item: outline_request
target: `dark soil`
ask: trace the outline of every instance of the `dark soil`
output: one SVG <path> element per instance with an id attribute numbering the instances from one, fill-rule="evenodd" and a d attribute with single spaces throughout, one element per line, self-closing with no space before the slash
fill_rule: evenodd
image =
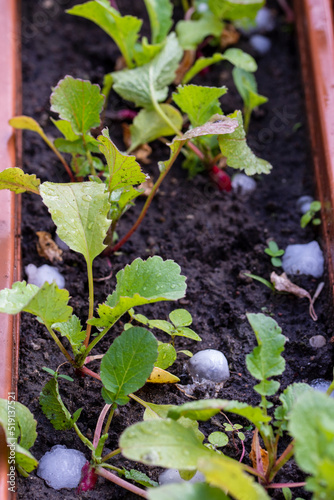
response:
<path id="1" fill-rule="evenodd" d="M 258 282 L 249 282 L 241 273 L 246 270 L 268 279 L 273 269 L 264 249 L 268 238 L 274 238 L 281 249 L 292 243 L 305 243 L 317 238 L 321 245 L 321 234 L 313 227 L 301 229 L 295 207 L 297 198 L 306 194 L 314 195 L 314 181 L 294 29 L 285 25 L 282 14 L 278 13 L 279 27 L 271 36 L 273 47 L 270 53 L 259 60 L 258 80 L 260 92 L 270 99 L 252 118 L 248 142 L 255 152 L 272 163 L 274 167 L 270 175 L 257 178 L 258 190 L 246 199 L 233 193 L 220 192 L 204 173 L 189 181 L 185 172 L 178 163 L 167 178 L 151 207 L 145 221 L 117 256 L 96 259 L 94 268 L 96 279 L 114 273 L 110 280 L 96 282 L 96 298 L 100 303 L 114 289 L 116 272 L 138 257 L 145 258 L 152 255 L 175 260 L 181 267 L 188 285 L 186 298 L 176 303 L 161 303 L 142 309 L 152 318 L 166 318 L 171 309 L 186 307 L 193 316 L 193 326 L 202 338 L 201 344 L 188 341 L 178 343 L 193 351 L 209 348 L 222 349 L 228 360 L 232 376 L 218 396 L 255 404 L 259 401 L 252 389 L 253 383 L 245 367 L 245 357 L 255 345 L 255 339 L 246 318 L 246 312 L 265 312 L 277 321 L 288 339 L 285 350 L 286 372 L 279 379 L 282 389 L 294 382 L 307 382 L 320 377 L 330 379 L 332 367 L 332 312 L 328 284 L 315 305 L 319 320 L 315 323 L 308 314 L 308 301 L 288 295 L 275 295 Z M 37 119 L 50 135 L 54 134 L 49 111 L 50 89 L 67 74 L 101 84 L 103 75 L 114 68 L 118 52 L 108 37 L 92 24 L 63 12 L 74 3 L 68 0 L 26 0 L 23 4 L 23 83 L 24 113 Z M 30 408 L 38 422 L 38 437 L 32 452 L 38 459 L 56 443 L 77 448 L 89 455 L 73 431 L 56 432 L 39 408 L 38 396 L 48 376 L 41 368 L 45 365 L 55 370 L 63 359 L 44 327 L 25 313 L 22 317 L 19 400 Z M 79 427 L 91 439 L 103 404 L 98 381 L 87 378 L 62 383 L 62 395 L 71 412 L 83 406 Z M 36 251 L 36 231 L 46 230 L 54 234 L 55 228 L 45 208 L 35 195 L 23 195 L 22 263 L 46 264 Z M 38 136 L 26 132 L 24 136 L 24 170 L 36 174 L 43 180 L 68 181 L 62 167 Z M 65 276 L 75 313 L 85 321 L 87 311 L 87 288 L 84 259 L 68 250 L 58 267 Z M 19 480 L 18 499 L 78 499 L 73 490 L 54 491 L 32 472 L 29 478 Z M 242 106 L 226 65 L 215 67 L 198 84 L 226 85 L 231 89 L 222 102 L 226 113 Z M 126 427 L 142 418 L 143 409 L 132 401 L 116 413 L 107 447 L 111 450 L 117 447 L 119 435 Z M 188 400 L 176 387 L 147 385 L 138 394 L 150 402 L 179 404 Z M 131 499 L 135 496 L 99 478 L 97 489 L 80 497 L 85 498 Z M 153 145 L 152 164 L 143 168 L 157 177 L 157 160 L 168 158 L 168 149 L 158 143 Z M 123 235 L 130 228 L 145 201 L 140 199 L 134 209 L 129 210 L 119 226 L 119 234 Z M 278 481 L 301 481 L 303 476 L 292 463 L 283 469 Z M 123 149 L 121 123 L 106 120 L 111 137 Z M 180 357 L 171 369 L 185 384 L 189 382 L 184 358 Z M 119 457 L 114 464 L 139 468 L 156 480 L 160 469 L 147 469 Z M 310 277 L 296 277 L 294 281 L 314 294 L 318 282 Z M 328 340 L 321 349 L 312 348 L 309 341 L 312 336 L 321 334 Z M 131 13 L 141 16 L 142 2 L 121 2 Z M 119 324 L 97 352 L 104 352 L 123 327 Z M 127 106 L 113 94 L 108 107 L 109 112 Z M 251 431 L 246 431 L 247 462 L 252 435 Z M 217 428 L 206 423 L 202 428 L 206 435 Z M 226 446 L 225 452 L 238 458 L 233 446 Z M 302 490 L 293 493 L 308 499 Z M 205 397 L 204 391 L 198 390 L 197 398 Z M 278 490 L 272 498 L 284 498 Z M 246 40 L 241 40 L 240 47 L 246 47 Z M 243 420 L 231 418 L 235 424 Z"/>

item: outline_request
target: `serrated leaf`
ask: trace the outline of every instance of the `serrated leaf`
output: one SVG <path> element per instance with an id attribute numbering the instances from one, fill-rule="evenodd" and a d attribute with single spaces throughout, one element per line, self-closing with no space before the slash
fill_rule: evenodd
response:
<path id="1" fill-rule="evenodd" d="M 18 470 L 24 477 L 28 477 L 28 473 L 32 472 L 38 465 L 38 461 L 29 451 L 18 444 L 16 444 L 15 449 L 15 463 Z"/>
<path id="2" fill-rule="evenodd" d="M 177 357 L 177 355 L 174 347 L 170 344 L 166 343 L 163 343 L 158 346 L 158 357 L 155 363 L 155 366 L 164 369 L 166 369 L 174 363 Z"/>
<path id="3" fill-rule="evenodd" d="M 0 189 L 8 189 L 13 192 L 17 194 L 29 191 L 39 195 L 39 190 L 40 180 L 33 174 L 25 174 L 20 168 L 14 167 L 4 169 L 4 170 L 0 172 Z"/>
<path id="4" fill-rule="evenodd" d="M 275 320 L 262 314 L 247 314 L 247 318 L 255 334 L 258 344 L 254 349 L 252 353 L 246 356 L 246 362 L 247 368 L 253 377 L 263 383 L 253 388 L 263 396 L 273 395 L 277 390 L 279 386 L 279 382 L 268 381 L 268 377 L 276 376 L 282 374 L 285 368 L 285 361 L 281 354 L 283 352 L 286 339 L 281 333 L 281 329 L 278 325 Z"/>
<path id="5" fill-rule="evenodd" d="M 192 323 L 192 317 L 190 313 L 187 310 L 183 309 L 176 309 L 169 314 L 169 318 L 171 322 L 176 326 L 174 327 L 186 327 L 191 325 Z"/>
<path id="6" fill-rule="evenodd" d="M 334 403 L 333 399 L 322 393 L 315 391 L 309 391 L 300 396 L 296 402 L 290 413 L 290 420 L 288 424 L 288 428 L 290 433 L 294 439 L 295 459 L 299 467 L 306 473 L 312 475 L 307 480 L 307 489 L 315 492 L 314 498 L 325 499 L 333 498 L 334 492 L 334 483 L 333 479 L 334 461 Z"/>
<path id="7" fill-rule="evenodd" d="M 178 21 L 175 29 L 181 46 L 184 50 L 195 50 L 197 47 L 207 36 L 212 35 L 216 37 L 219 37 L 223 30 L 223 23 L 215 16 L 211 13 L 207 13 L 197 20 Z"/>
<path id="8" fill-rule="evenodd" d="M 125 478 L 136 482 L 144 486 L 149 488 L 152 487 L 157 487 L 158 483 L 155 481 L 151 479 L 145 474 L 144 473 L 134 469 L 132 469 L 129 471 L 123 469 Z"/>
<path id="9" fill-rule="evenodd" d="M 155 256 L 144 261 L 138 258 L 116 274 L 117 283 L 116 288 L 112 295 L 108 296 L 106 303 L 99 306 L 98 311 L 100 318 L 89 321 L 89 323 L 99 326 L 110 326 L 126 312 L 133 307 L 150 303 L 167 300 L 177 300 L 184 297 L 186 288 L 185 282 L 186 278 L 180 274 L 181 268 L 172 260 L 163 261 L 161 257 Z"/>
<path id="10" fill-rule="evenodd" d="M 204 483 L 193 483 L 185 482 L 181 484 L 171 484 L 162 486 L 162 487 L 151 489 L 147 492 L 149 500 L 205 500 L 229 500 L 229 497 L 221 490 Z"/>
<path id="11" fill-rule="evenodd" d="M 194 431 L 190 428 L 186 428 L 179 423 L 168 419 L 166 420 L 152 420 L 138 423 L 127 428 L 121 436 L 119 443 L 123 455 L 127 458 L 141 462 L 145 464 L 177 469 L 192 470 L 196 469 L 198 460 L 202 457 L 207 459 L 212 453 L 198 439 Z"/>
<path id="12" fill-rule="evenodd" d="M 230 119 L 237 119 L 239 124 L 239 125 L 233 133 L 219 137 L 218 142 L 222 153 L 227 159 L 227 163 L 230 167 L 242 170 L 244 170 L 247 175 L 264 174 L 268 174 L 272 168 L 271 164 L 268 162 L 255 156 L 249 147 L 246 142 L 246 134 L 243 126 L 242 111 L 236 111 L 229 116 Z"/>
<path id="13" fill-rule="evenodd" d="M 71 345 L 73 352 L 75 355 L 79 353 L 84 341 L 86 337 L 86 332 L 82 330 L 81 322 L 77 316 L 73 315 L 68 321 L 61 323 L 58 322 L 52 325 L 52 328 L 60 332 L 62 336 L 65 336 L 69 341 Z"/>
<path id="14" fill-rule="evenodd" d="M 144 0 L 149 17 L 150 21 L 152 43 L 158 43 L 164 41 L 169 31 L 173 24 L 172 16 L 173 10 L 173 6 L 170 0 Z"/>
<path id="15" fill-rule="evenodd" d="M 110 224 L 107 216 L 110 206 L 104 184 L 99 184 L 95 182 L 87 182 L 71 184 L 58 184 L 46 182 L 41 185 L 40 190 L 43 201 L 48 208 L 54 222 L 57 226 L 57 235 L 73 250 L 83 254 L 87 262 L 91 264 L 95 257 L 101 253 L 106 246 L 103 242 Z"/>
<path id="16" fill-rule="evenodd" d="M 130 156 L 126 154 L 122 154 L 111 140 L 109 135 L 109 131 L 106 127 L 98 138 L 100 144 L 99 149 L 105 156 L 108 166 L 109 171 L 108 184 L 108 191 L 111 192 L 114 190 L 129 186 L 137 185 L 143 183 L 146 179 L 146 174 L 143 173 L 139 164 L 136 160 L 136 156 Z"/>
<path id="17" fill-rule="evenodd" d="M 175 73 L 182 55 L 182 50 L 178 43 L 175 34 L 173 33 L 167 37 L 165 45 L 159 53 L 148 63 L 135 69 L 129 70 L 124 70 L 112 73 L 113 83 L 114 81 L 113 89 L 123 98 L 134 102 L 137 107 L 152 108 L 154 101 L 160 102 L 166 99 L 168 92 L 168 85 L 172 83 L 175 77 Z"/>
<path id="18" fill-rule="evenodd" d="M 5 289 L 0 291 L 0 312 L 5 312 L 8 314 L 16 314 L 22 311 L 29 312 L 37 316 L 46 324 L 51 325 L 57 321 L 67 321 L 71 315 L 72 309 L 68 304 L 69 294 L 65 289 L 59 289 L 55 283 L 49 284 L 47 282 L 40 288 L 35 285 L 27 285 L 24 281 L 14 283 L 11 289 Z"/>
<path id="19" fill-rule="evenodd" d="M 260 8 L 264 6 L 266 0 L 209 0 L 208 3 L 210 10 L 217 16 L 221 19 L 224 19 L 233 21 L 240 20 L 246 18 L 249 20 L 254 20 Z"/>
<path id="20" fill-rule="evenodd" d="M 216 53 L 209 57 L 202 57 L 198 58 L 188 72 L 187 72 L 182 80 L 182 84 L 188 83 L 197 74 L 205 68 L 221 61 L 226 60 L 232 63 L 236 67 L 238 67 L 250 72 L 253 72 L 257 70 L 257 64 L 254 58 L 250 55 L 240 49 L 235 48 L 231 48 L 226 50 L 223 54 L 220 53 Z"/>
<path id="21" fill-rule="evenodd" d="M 216 135 L 220 136 L 223 135 L 228 134 L 227 137 L 232 136 L 234 132 L 238 127 L 237 121 L 228 117 L 223 116 L 217 117 L 214 121 L 210 121 L 201 126 L 194 128 L 189 130 L 181 136 L 177 136 L 173 139 L 173 143 L 180 141 L 184 142 L 184 141 L 198 137 L 209 135 Z"/>
<path id="22" fill-rule="evenodd" d="M 222 96 L 227 92 L 227 88 L 224 86 L 220 88 L 216 87 L 209 87 L 194 85 L 177 86 L 177 93 L 173 93 L 173 100 L 188 117 L 192 126 L 195 127 L 202 125 L 208 121 L 213 115 L 222 114 L 219 99 Z"/>
<path id="23" fill-rule="evenodd" d="M 174 128 L 167 124 L 166 122 L 155 109 L 142 109 L 137 115 L 130 126 L 131 140 L 131 146 L 130 151 L 135 150 L 139 145 L 151 142 L 160 137 L 175 135 L 175 129 L 181 130 L 183 121 L 181 114 L 177 109 L 169 104 L 161 104 L 160 107 L 169 120 L 174 126 Z"/>
<path id="24" fill-rule="evenodd" d="M 143 21 L 131 15 L 121 16 L 119 12 L 111 6 L 109 0 L 94 0 L 83 4 L 77 5 L 66 11 L 67 13 L 78 16 L 83 17 L 92 21 L 105 31 L 114 41 L 118 46 L 125 60 L 128 67 L 134 66 L 132 62 L 135 44 L 138 38 L 138 35 Z"/>
<path id="25" fill-rule="evenodd" d="M 279 423 L 281 430 L 287 430 L 287 425 L 290 417 L 290 413 L 299 397 L 306 391 L 311 391 L 309 384 L 299 383 L 295 383 L 288 386 L 282 393 L 279 398 L 282 404 L 280 407 L 276 408 L 275 413 L 275 418 L 280 421 Z"/>
<path id="26" fill-rule="evenodd" d="M 58 381 L 54 378 L 47 382 L 42 391 L 40 395 L 39 401 L 43 412 L 50 421 L 56 430 L 64 430 L 71 429 L 75 422 L 70 413 L 65 406 L 63 402 L 59 393 L 59 388 Z"/>
<path id="27" fill-rule="evenodd" d="M 139 327 L 134 327 L 125 331 L 118 337 L 115 340 L 102 359 L 100 372 L 102 383 L 109 393 L 113 395 L 113 402 L 120 405 L 126 404 L 129 400 L 128 395 L 136 391 L 143 386 L 153 369 L 154 364 L 157 358 L 157 342 L 154 336 L 146 329 Z"/>
<path id="28" fill-rule="evenodd" d="M 87 81 L 79 79 L 75 79 L 67 75 L 64 79 L 60 80 L 55 88 L 54 88 L 50 98 L 51 104 L 51 111 L 58 113 L 61 119 L 68 121 L 71 125 L 74 133 L 83 135 L 88 133 L 91 129 L 100 125 L 100 114 L 102 110 L 105 96 L 101 95 L 99 86 Z"/>
<path id="29" fill-rule="evenodd" d="M 168 417 L 176 420 L 183 416 L 184 417 L 195 420 L 201 420 L 205 421 L 221 411 L 227 411 L 245 417 L 256 426 L 260 427 L 262 423 L 269 422 L 271 418 L 263 413 L 259 407 L 252 407 L 244 403 L 219 399 L 213 400 L 202 400 L 183 404 L 179 406 L 175 406 L 169 410 Z"/>
<path id="30" fill-rule="evenodd" d="M 205 458 L 198 459 L 198 468 L 205 476 L 210 485 L 218 487 L 224 491 L 228 491 L 229 495 L 233 497 L 236 500 L 269 500 L 269 497 L 264 489 L 249 475 L 244 472 L 242 464 L 225 456 L 215 454 Z"/>

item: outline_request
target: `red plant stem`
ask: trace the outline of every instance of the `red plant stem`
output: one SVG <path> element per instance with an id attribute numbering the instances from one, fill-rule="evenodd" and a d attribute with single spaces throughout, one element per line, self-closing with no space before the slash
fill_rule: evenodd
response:
<path id="1" fill-rule="evenodd" d="M 245 453 L 245 448 L 243 440 L 242 440 L 239 438 L 241 442 L 242 448 L 242 453 L 240 458 L 239 461 L 241 463 L 244 457 Z"/>
<path id="2" fill-rule="evenodd" d="M 147 499 L 148 497 L 146 491 L 136 486 L 131 484 L 112 473 L 101 467 L 99 467 L 95 469 L 96 474 L 97 474 L 114 483 L 126 489 L 131 492 L 140 496 Z"/>
<path id="3" fill-rule="evenodd" d="M 151 203 L 156 193 L 162 182 L 170 170 L 176 159 L 179 154 L 175 154 L 174 158 L 170 160 L 170 163 L 166 169 L 160 175 L 158 179 L 154 185 L 150 194 L 147 199 L 141 212 L 136 222 L 125 236 L 114 246 L 106 253 L 112 252 L 111 253 L 115 252 L 121 248 L 124 244 L 138 228 L 144 218 Z M 183 146 L 183 142 L 180 141 L 178 152 L 180 151 Z"/>
<path id="4" fill-rule="evenodd" d="M 80 368 L 81 372 L 87 375 L 92 376 L 92 377 L 97 379 L 97 380 L 101 381 L 101 377 L 97 374 L 88 368 L 84 366 Z"/>
<path id="5" fill-rule="evenodd" d="M 98 420 L 95 430 L 94 436 L 93 443 L 94 448 L 96 448 L 100 439 L 102 430 L 103 423 L 106 415 L 108 411 L 111 406 L 110 404 L 106 404 L 100 414 Z"/>
<path id="6" fill-rule="evenodd" d="M 293 455 L 294 451 L 294 441 L 292 441 L 287 447 L 285 450 L 276 462 L 273 468 L 271 469 L 269 477 L 269 482 L 271 482 L 277 473 Z"/>
<path id="7" fill-rule="evenodd" d="M 296 487 L 301 487 L 305 486 L 306 482 L 302 482 L 298 483 L 273 483 L 265 487 L 268 489 L 279 488 L 284 488 L 289 487 L 287 488 Z"/>

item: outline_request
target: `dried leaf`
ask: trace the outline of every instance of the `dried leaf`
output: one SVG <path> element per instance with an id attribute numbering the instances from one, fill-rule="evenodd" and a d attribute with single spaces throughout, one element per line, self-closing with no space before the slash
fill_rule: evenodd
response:
<path id="1" fill-rule="evenodd" d="M 52 263 L 56 261 L 60 262 L 63 260 L 61 256 L 63 252 L 53 240 L 51 234 L 47 232 L 43 231 L 39 231 L 35 233 L 39 239 L 37 243 L 37 251 L 39 256 L 43 257 L 47 259 Z"/>
<path id="2" fill-rule="evenodd" d="M 295 284 L 291 282 L 285 272 L 280 276 L 273 272 L 272 271 L 270 279 L 274 286 L 276 290 L 280 292 L 284 292 L 292 294 L 299 298 L 306 298 L 310 301 L 309 311 L 311 318 L 315 321 L 317 320 L 317 316 L 314 310 L 313 304 L 315 299 L 313 300 L 309 292 Z"/>
<path id="3" fill-rule="evenodd" d="M 152 148 L 146 143 L 139 146 L 139 147 L 132 151 L 132 153 L 136 158 L 139 161 L 144 164 L 149 164 L 152 162 L 149 158 L 152 152 Z M 123 134 L 123 141 L 127 149 L 129 149 L 131 145 L 131 135 L 130 128 L 129 124 L 123 122 L 122 124 Z"/>
<path id="4" fill-rule="evenodd" d="M 180 381 L 180 379 L 167 371 L 157 367 L 154 367 L 154 368 L 151 374 L 147 380 L 147 382 L 156 383 L 176 383 Z"/>
<path id="5" fill-rule="evenodd" d="M 143 192 L 141 194 L 147 197 L 149 196 L 153 188 L 154 184 L 154 183 L 150 177 L 148 180 L 138 186 L 138 189 L 143 190 Z"/>
<path id="6" fill-rule="evenodd" d="M 268 469 L 269 459 L 268 452 L 260 446 L 259 442 L 258 433 L 258 429 L 256 429 L 253 436 L 251 451 L 249 455 L 252 462 L 253 468 L 262 474 L 265 475 Z"/>
<path id="7" fill-rule="evenodd" d="M 237 120 L 228 117 L 217 115 L 217 119 L 208 122 L 203 125 L 189 130 L 181 136 L 176 136 L 173 140 L 173 142 L 178 141 L 186 141 L 186 140 L 207 135 L 217 135 L 230 134 L 234 132 L 238 126 Z"/>
<path id="8" fill-rule="evenodd" d="M 185 50 L 184 53 L 183 57 L 180 63 L 176 72 L 176 75 L 173 83 L 178 86 L 182 81 L 185 75 L 192 66 L 195 60 L 196 52 L 195 50 Z"/>
<path id="9" fill-rule="evenodd" d="M 223 31 L 222 31 L 220 39 L 220 45 L 223 50 L 227 47 L 234 45 L 238 42 L 240 38 L 240 34 L 236 29 L 233 24 L 226 24 Z"/>

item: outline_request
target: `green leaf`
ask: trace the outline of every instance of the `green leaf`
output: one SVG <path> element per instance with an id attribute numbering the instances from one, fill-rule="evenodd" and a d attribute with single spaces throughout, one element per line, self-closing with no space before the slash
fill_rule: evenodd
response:
<path id="1" fill-rule="evenodd" d="M 193 85 L 177 86 L 177 93 L 173 93 L 173 100 L 188 117 L 192 126 L 195 127 L 205 124 L 213 115 L 222 114 L 219 98 L 227 92 L 227 88 L 224 86 L 220 88 L 216 87 L 209 87 Z"/>
<path id="2" fill-rule="evenodd" d="M 210 485 L 218 487 L 224 491 L 228 491 L 229 495 L 233 497 L 236 500 L 269 500 L 269 497 L 264 489 L 249 475 L 244 472 L 242 464 L 236 461 L 221 455 L 213 454 L 210 456 L 205 458 L 201 458 L 198 463 L 198 468 L 205 476 Z"/>
<path id="3" fill-rule="evenodd" d="M 120 152 L 110 138 L 108 129 L 106 127 L 98 138 L 100 144 L 99 149 L 105 156 L 108 166 L 109 171 L 108 184 L 108 191 L 111 192 L 114 190 L 143 183 L 147 179 L 146 174 L 143 173 L 139 164 L 136 160 L 135 156 L 129 156 Z"/>
<path id="4" fill-rule="evenodd" d="M 181 130 L 183 122 L 180 112 L 174 107 L 169 104 L 161 104 L 160 107 L 169 120 L 174 126 L 174 128 L 167 124 L 166 122 L 155 109 L 142 109 L 133 120 L 133 124 L 130 126 L 131 138 L 131 151 L 135 150 L 139 145 L 151 142 L 160 137 L 175 135 L 175 129 Z"/>
<path id="5" fill-rule="evenodd" d="M 163 42 L 156 44 L 149 44 L 146 37 L 142 37 L 140 45 L 138 42 L 135 46 L 134 59 L 137 66 L 141 66 L 148 63 L 160 52 L 164 45 Z M 108 74 L 105 83 L 109 86 L 108 79 Z M 112 80 L 110 83 L 112 84 Z"/>
<path id="6" fill-rule="evenodd" d="M 160 102 L 166 99 L 168 92 L 168 85 L 172 83 L 175 77 L 175 73 L 182 55 L 182 50 L 178 42 L 174 33 L 167 37 L 166 42 L 162 50 L 148 63 L 135 69 L 129 70 L 124 70 L 112 73 L 112 77 L 114 82 L 113 89 L 123 98 L 134 102 L 137 107 L 151 108 L 154 102 Z"/>
<path id="7" fill-rule="evenodd" d="M 25 174 L 20 168 L 14 167 L 4 169 L 4 170 L 0 172 L 0 189 L 8 189 L 13 192 L 17 194 L 29 191 L 39 195 L 39 190 L 40 180 L 33 174 Z"/>
<path id="8" fill-rule="evenodd" d="M 334 497 L 334 482 L 333 478 L 334 462 L 334 400 L 326 395 L 316 391 L 307 391 L 299 397 L 290 413 L 290 421 L 288 425 L 289 432 L 295 440 L 295 459 L 299 467 L 306 473 L 312 475 L 307 480 L 306 489 L 315 493 L 314 499 L 329 499 Z"/>
<path id="9" fill-rule="evenodd" d="M 260 105 L 267 102 L 268 98 L 257 93 L 257 84 L 254 74 L 237 67 L 233 69 L 233 79 L 238 91 L 242 98 L 244 103 L 245 125 L 247 131 L 251 114 L 254 109 Z"/>
<path id="10" fill-rule="evenodd" d="M 207 36 L 212 35 L 216 37 L 220 36 L 223 30 L 223 23 L 215 16 L 208 12 L 199 19 L 195 20 L 179 21 L 177 24 L 175 29 L 181 46 L 184 50 L 195 50 L 197 47 Z"/>
<path id="11" fill-rule="evenodd" d="M 248 71 L 253 72 L 257 70 L 257 64 L 254 58 L 250 55 L 240 49 L 234 48 L 230 48 L 225 51 L 224 54 L 216 53 L 209 57 L 202 57 L 198 58 L 190 69 L 185 75 L 182 80 L 182 84 L 188 83 L 197 74 L 205 68 L 221 61 L 226 60 L 230 62 L 235 66 Z"/>
<path id="12" fill-rule="evenodd" d="M 279 424 L 282 430 L 287 430 L 287 425 L 290 417 L 290 413 L 292 410 L 298 398 L 306 391 L 310 391 L 310 387 L 308 384 L 300 383 L 295 383 L 288 386 L 282 393 L 279 398 L 283 405 L 275 409 L 275 418 L 280 421 Z"/>
<path id="13" fill-rule="evenodd" d="M 178 327 L 173 333 L 174 336 L 179 336 L 189 338 L 197 341 L 201 341 L 202 340 L 200 336 L 193 330 L 189 328 L 185 327 Z"/>
<path id="14" fill-rule="evenodd" d="M 270 163 L 255 156 L 249 147 L 246 142 L 246 134 L 243 125 L 243 121 L 241 111 L 236 111 L 228 117 L 233 119 L 237 119 L 239 124 L 238 128 L 231 134 L 222 136 L 217 139 L 222 153 L 227 159 L 227 163 L 230 167 L 242 170 L 244 170 L 247 175 L 262 174 L 268 174 L 272 167 Z"/>
<path id="15" fill-rule="evenodd" d="M 268 381 L 268 377 L 276 376 L 282 374 L 285 368 L 285 361 L 281 354 L 283 352 L 286 339 L 281 333 L 281 329 L 278 325 L 275 320 L 262 314 L 247 314 L 247 318 L 254 332 L 259 346 L 255 347 L 252 353 L 246 356 L 246 362 L 247 368 L 253 377 L 261 381 L 259 385 L 255 386 L 254 390 L 263 396 L 273 395 L 278 390 L 279 382 Z"/>
<path id="16" fill-rule="evenodd" d="M 259 9 L 264 6 L 266 0 L 209 0 L 208 3 L 210 10 L 217 16 L 221 19 L 229 20 L 233 21 L 240 20 L 246 18 L 249 20 L 254 20 Z"/>
<path id="17" fill-rule="evenodd" d="M 95 257 L 101 253 L 107 245 L 103 244 L 110 222 L 107 217 L 110 206 L 104 184 L 99 184 L 95 182 L 88 182 L 68 184 L 59 184 L 46 182 L 41 185 L 40 189 L 42 198 L 45 204 L 48 208 L 54 222 L 57 226 L 57 235 L 73 250 L 83 254 L 87 262 L 91 264 Z"/>
<path id="18" fill-rule="evenodd" d="M 46 282 L 41 288 L 34 285 L 28 285 L 25 281 L 13 283 L 12 289 L 4 289 L 0 291 L 0 312 L 5 312 L 8 314 L 16 314 L 22 311 L 28 312 L 35 315 L 40 318 L 43 323 L 51 326 L 53 323 L 67 321 L 72 313 L 72 308 L 68 306 L 69 294 L 67 290 L 59 289 L 55 283 L 50 284 Z"/>
<path id="19" fill-rule="evenodd" d="M 102 383 L 109 393 L 113 393 L 113 401 L 119 405 L 126 404 L 129 400 L 128 395 L 142 387 L 153 370 L 154 364 L 157 358 L 157 342 L 154 336 L 146 329 L 139 327 L 134 327 L 125 331 L 118 337 L 115 340 L 102 359 L 100 372 Z"/>
<path id="20" fill-rule="evenodd" d="M 129 471 L 123 469 L 125 478 L 136 482 L 144 486 L 149 488 L 152 487 L 157 487 L 159 484 L 155 481 L 151 479 L 145 474 L 144 473 L 134 469 L 132 469 Z"/>
<path id="21" fill-rule="evenodd" d="M 51 111 L 57 112 L 61 119 L 68 121 L 71 125 L 74 133 L 85 135 L 91 129 L 100 126 L 100 114 L 102 110 L 104 102 L 104 96 L 100 93 L 100 89 L 98 85 L 92 84 L 88 81 L 74 78 L 70 76 L 67 76 L 58 82 L 51 95 Z"/>
<path id="22" fill-rule="evenodd" d="M 212 444 L 217 447 L 221 447 L 225 446 L 228 442 L 229 440 L 228 436 L 224 433 L 219 431 L 214 431 L 216 432 L 212 432 L 208 437 L 208 441 Z"/>
<path id="23" fill-rule="evenodd" d="M 169 31 L 173 24 L 172 17 L 173 10 L 173 6 L 170 0 L 144 0 L 149 17 L 150 21 L 151 31 L 152 43 L 158 43 L 164 41 Z"/>
<path id="24" fill-rule="evenodd" d="M 260 282 L 269 288 L 274 292 L 275 290 L 275 288 L 273 284 L 267 280 L 259 276 L 251 274 L 252 273 L 244 273 L 244 275 L 253 279 Z"/>
<path id="25" fill-rule="evenodd" d="M 181 268 L 172 260 L 163 261 L 161 257 L 155 256 L 144 261 L 138 258 L 116 274 L 117 284 L 116 288 L 112 295 L 108 296 L 106 303 L 99 306 L 98 311 L 100 318 L 89 321 L 92 324 L 105 327 L 111 325 L 127 311 L 133 307 L 146 304 L 167 300 L 177 300 L 184 297 L 186 288 L 185 282 L 186 278 L 180 274 Z"/>
<path id="26" fill-rule="evenodd" d="M 25 476 L 37 467 L 38 462 L 28 450 L 33 446 L 37 437 L 36 428 L 37 423 L 29 409 L 17 401 L 9 399 L 0 399 L 0 427 L 2 427 L 7 441 L 8 450 L 15 448 L 15 464 L 21 474 Z"/>
<path id="27" fill-rule="evenodd" d="M 165 485 L 161 487 L 148 490 L 148 499 L 151 500 L 204 500 L 229 500 L 229 498 L 222 490 L 213 487 L 205 483 L 190 483 L 186 482 L 181 484 L 173 484 Z"/>
<path id="28" fill-rule="evenodd" d="M 57 128 L 63 135 L 67 141 L 71 141 L 72 142 L 78 140 L 80 136 L 74 132 L 72 126 L 70 122 L 65 120 L 56 120 L 51 117 L 51 120 L 53 123 Z"/>
<path id="29" fill-rule="evenodd" d="M 76 356 L 80 351 L 86 336 L 86 332 L 82 330 L 81 322 L 77 316 L 73 315 L 68 321 L 60 323 L 58 322 L 52 325 L 52 328 L 60 332 L 62 336 L 65 336 L 69 341 L 71 345 L 73 352 Z"/>
<path id="30" fill-rule="evenodd" d="M 76 421 L 79 417 L 78 413 L 76 419 L 72 418 L 70 413 L 65 406 L 62 400 L 59 392 L 59 388 L 58 381 L 54 378 L 47 382 L 42 391 L 39 399 L 41 407 L 43 412 L 50 421 L 56 430 L 64 430 L 71 429 Z"/>
<path id="31" fill-rule="evenodd" d="M 114 41 L 117 45 L 125 60 L 128 67 L 133 66 L 132 60 L 133 56 L 134 48 L 143 21 L 131 15 L 121 16 L 119 12 L 111 6 L 109 0 L 96 0 L 87 2 L 83 4 L 77 5 L 66 11 L 67 13 L 78 16 L 83 17 L 92 21 L 105 31 Z"/>
<path id="32" fill-rule="evenodd" d="M 168 413 L 168 417 L 176 420 L 183 416 L 189 419 L 205 421 L 221 411 L 227 411 L 245 417 L 256 426 L 260 427 L 262 423 L 269 422 L 271 418 L 263 413 L 260 407 L 252 407 L 244 403 L 219 399 L 206 400 L 201 400 L 184 404 L 179 406 L 175 406 L 170 409 Z"/>
<path id="33" fill-rule="evenodd" d="M 192 323 L 192 317 L 190 313 L 187 310 L 183 309 L 176 309 L 169 314 L 169 318 L 171 322 L 176 326 L 174 327 L 186 327 L 191 325 Z"/>
<path id="34" fill-rule="evenodd" d="M 186 428 L 179 423 L 168 419 L 166 420 L 151 420 L 138 423 L 127 428 L 121 436 L 119 443 L 123 455 L 127 458 L 141 462 L 145 464 L 150 465 L 188 470 L 196 469 L 198 460 L 202 457 L 206 460 L 212 453 L 198 439 L 192 428 Z"/>
<path id="35" fill-rule="evenodd" d="M 177 357 L 177 355 L 174 347 L 170 344 L 166 343 L 163 343 L 158 346 L 158 357 L 155 363 L 155 366 L 160 367 L 158 368 L 166 369 L 170 366 L 172 366 L 175 361 Z"/>

